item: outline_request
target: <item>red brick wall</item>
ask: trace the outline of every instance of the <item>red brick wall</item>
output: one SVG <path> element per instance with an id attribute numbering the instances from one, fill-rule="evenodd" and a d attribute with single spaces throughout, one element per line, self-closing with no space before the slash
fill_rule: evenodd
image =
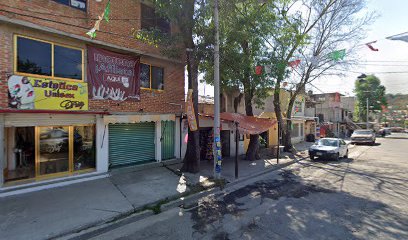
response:
<path id="1" fill-rule="evenodd" d="M 88 37 L 85 33 L 93 27 L 94 21 L 87 18 L 94 19 L 101 14 L 107 1 L 98 4 L 95 0 L 89 0 L 87 13 L 58 3 L 51 0 L 33 0 L 29 1 L 17 0 L 2 0 L 0 3 L 0 14 L 10 18 L 23 20 L 69 33 Z M 164 91 L 141 90 L 141 102 L 126 101 L 122 102 L 110 101 L 90 100 L 89 105 L 90 110 L 100 111 L 107 110 L 111 112 L 134 112 L 157 113 L 177 113 L 183 111 L 178 104 L 183 104 L 184 94 L 184 68 L 183 64 L 158 59 L 142 55 L 140 61 L 157 66 L 164 67 Z M 101 24 L 101 32 L 97 32 L 97 40 L 123 47 L 134 49 L 150 54 L 160 55 L 160 50 L 142 43 L 130 37 L 130 30 L 133 28 L 140 29 L 140 1 L 134 0 L 111 0 L 111 21 L 107 24 L 104 20 Z M 21 34 L 68 45 L 80 47 L 86 49 L 86 43 L 76 40 L 26 28 L 0 22 L 0 65 L 0 108 L 7 108 L 8 101 L 7 92 L 7 75 L 13 74 L 13 34 Z M 119 18 L 132 20 L 113 20 Z M 18 13 L 16 14 L 5 12 L 1 10 Z M 43 16 L 34 12 L 43 12 Z M 114 34 L 104 33 L 105 30 Z"/>
<path id="2" fill-rule="evenodd" d="M 88 0 L 88 8 L 86 12 L 61 4 L 51 0 L 0 0 L 0 15 L 6 16 L 10 18 L 22 20 L 80 36 L 87 37 L 86 32 L 93 27 L 98 15 L 101 15 L 106 5 L 107 0 L 98 3 L 94 0 Z M 160 54 L 159 50 L 152 46 L 148 45 L 136 40 L 131 37 L 131 28 L 140 29 L 140 1 L 136 0 L 111 0 L 111 12 L 110 16 L 111 20 L 109 23 L 103 21 L 100 26 L 100 30 L 97 34 L 96 40 L 118 45 L 124 47 L 136 49 L 149 53 Z"/>
<path id="3" fill-rule="evenodd" d="M 8 76 L 12 73 L 13 44 L 12 43 L 12 32 L 2 31 L 1 24 L 0 25 L 0 80 L 0 108 L 7 108 L 8 106 L 8 91 L 7 80 Z"/>

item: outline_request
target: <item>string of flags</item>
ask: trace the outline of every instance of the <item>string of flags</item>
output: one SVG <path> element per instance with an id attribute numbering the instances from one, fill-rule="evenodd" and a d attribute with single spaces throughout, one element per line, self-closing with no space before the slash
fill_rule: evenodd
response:
<path id="1" fill-rule="evenodd" d="M 101 21 L 104 19 L 107 22 L 109 22 L 109 16 L 111 11 L 110 6 L 110 0 L 109 0 L 102 14 L 103 15 L 98 16 L 98 20 L 96 20 L 96 21 L 93 28 L 89 31 L 86 34 L 92 38 L 92 39 L 96 38 L 96 32 L 99 31 Z"/>
<path id="2" fill-rule="evenodd" d="M 342 49 L 340 50 L 336 50 L 331 52 L 327 55 L 329 59 L 330 59 L 337 62 L 342 60 L 346 57 L 347 53 L 346 49 Z M 265 69 L 265 74 L 270 74 L 272 70 L 272 65 L 266 65 L 264 66 L 256 66 L 255 69 L 255 74 L 258 75 L 262 75 L 263 73 L 263 69 Z M 296 60 L 288 62 L 287 65 L 293 69 L 297 68 L 300 65 L 301 61 L 300 59 L 296 59 Z M 379 49 L 374 47 L 373 44 L 377 43 L 377 41 L 374 41 L 363 44 L 363 45 L 367 46 L 371 51 L 379 51 Z M 311 63 L 315 65 L 318 63 L 318 56 L 313 56 L 311 59 Z"/>

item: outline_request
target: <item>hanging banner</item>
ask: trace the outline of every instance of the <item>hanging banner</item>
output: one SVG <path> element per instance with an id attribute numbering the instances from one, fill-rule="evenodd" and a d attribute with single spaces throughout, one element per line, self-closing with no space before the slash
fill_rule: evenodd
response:
<path id="1" fill-rule="evenodd" d="M 44 78 L 28 77 L 13 75 L 8 80 L 9 102 L 9 107 L 17 109 L 30 109 L 53 110 L 88 110 L 88 88 L 87 83 L 82 82 L 68 81 L 52 80 Z"/>
<path id="2" fill-rule="evenodd" d="M 186 110 L 189 126 L 191 131 L 194 131 L 198 130 L 196 118 L 194 109 L 193 104 L 193 96 L 192 98 L 193 90 L 191 89 L 188 90 L 186 105 Z"/>
<path id="3" fill-rule="evenodd" d="M 92 99 L 99 100 L 106 100 L 123 101 L 127 100 L 136 101 L 140 101 L 140 83 L 139 79 L 140 71 L 140 57 L 125 55 L 90 46 L 88 46 L 88 72 L 89 94 Z"/>

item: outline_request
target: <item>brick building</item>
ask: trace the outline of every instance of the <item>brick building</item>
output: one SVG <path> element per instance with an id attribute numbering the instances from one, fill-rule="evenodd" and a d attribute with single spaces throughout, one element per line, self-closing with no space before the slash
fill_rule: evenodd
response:
<path id="1" fill-rule="evenodd" d="M 161 54 L 160 49 L 132 38 L 132 30 L 155 27 L 170 33 L 175 27 L 156 15 L 148 0 L 111 0 L 109 22 L 102 21 L 95 40 L 85 35 L 94 25 L 99 16 L 103 13 L 108 1 L 82 0 L 2 0 L 0 5 L 0 116 L 0 150 L 2 173 L 0 177 L 0 191 L 9 191 L 30 185 L 47 184 L 58 178 L 70 179 L 98 177 L 114 167 L 180 157 L 180 132 L 184 98 L 184 63 L 182 55 L 179 59 L 171 59 Z"/>

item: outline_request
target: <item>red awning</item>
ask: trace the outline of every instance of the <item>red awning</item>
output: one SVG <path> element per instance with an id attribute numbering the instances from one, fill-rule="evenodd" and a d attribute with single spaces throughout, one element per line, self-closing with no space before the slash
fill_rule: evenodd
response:
<path id="1" fill-rule="evenodd" d="M 238 123 L 238 128 L 241 133 L 248 134 L 259 134 L 266 131 L 270 128 L 277 123 L 277 121 L 264 118 L 259 118 L 251 116 L 247 116 L 242 114 L 224 112 L 220 114 L 220 116 L 221 121 L 224 121 Z M 212 118 L 215 116 L 211 115 L 201 115 L 204 117 L 208 117 Z"/>

